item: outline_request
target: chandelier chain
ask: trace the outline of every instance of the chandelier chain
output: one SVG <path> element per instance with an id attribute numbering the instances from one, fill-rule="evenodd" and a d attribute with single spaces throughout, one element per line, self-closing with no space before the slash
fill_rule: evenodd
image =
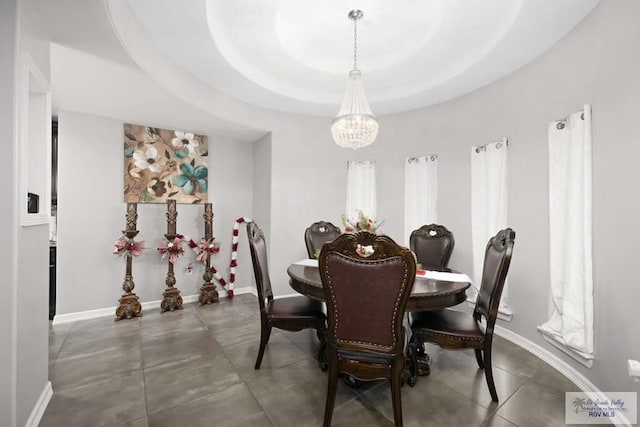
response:
<path id="1" fill-rule="evenodd" d="M 357 25 L 358 19 L 353 19 L 354 25 L 354 44 L 353 63 L 353 69 L 355 70 L 359 69 L 357 67 Z"/>

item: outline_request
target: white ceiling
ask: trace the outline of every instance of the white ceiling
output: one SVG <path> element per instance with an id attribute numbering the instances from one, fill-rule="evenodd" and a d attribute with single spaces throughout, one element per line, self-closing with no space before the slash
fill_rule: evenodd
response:
<path id="1" fill-rule="evenodd" d="M 547 50 L 579 23 L 600 0 L 405 0 L 401 1 L 379 0 L 274 0 L 270 1 L 228 0 L 184 0 L 180 1 L 128 0 L 132 10 L 152 42 L 186 73 L 217 90 L 247 103 L 274 110 L 330 117 L 337 113 L 352 62 L 353 24 L 346 16 L 352 8 L 363 9 L 364 17 L 358 24 L 359 65 L 374 113 L 380 115 L 401 112 L 440 103 L 477 89 L 514 71 Z"/>

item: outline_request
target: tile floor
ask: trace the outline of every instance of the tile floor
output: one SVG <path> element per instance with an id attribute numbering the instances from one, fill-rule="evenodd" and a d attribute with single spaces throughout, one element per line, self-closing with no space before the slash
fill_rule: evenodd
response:
<path id="1" fill-rule="evenodd" d="M 211 306 L 185 305 L 183 310 L 172 312 L 146 311 L 142 318 L 115 322 L 110 317 L 50 327 L 50 376 L 54 393 L 39 426 L 129 426 L 133 427 L 154 426 L 322 426 L 327 374 L 320 371 L 314 358 L 317 342 L 313 331 L 293 333 L 274 330 L 260 370 L 253 369 L 258 346 L 259 324 L 257 299 L 252 295 L 241 295 Z M 482 371 L 478 370 L 472 351 L 443 351 L 431 346 L 432 375 L 420 378 L 414 389 L 406 386 L 402 389 L 404 425 L 409 426 L 564 426 L 564 391 L 580 391 L 576 386 L 543 361 L 498 336 L 494 342 L 494 375 L 500 399 L 499 405 L 491 401 Z M 383 382 L 366 383 L 358 388 L 349 388 L 340 381 L 333 418 L 333 426 L 389 426 L 393 424 L 389 385 Z"/>

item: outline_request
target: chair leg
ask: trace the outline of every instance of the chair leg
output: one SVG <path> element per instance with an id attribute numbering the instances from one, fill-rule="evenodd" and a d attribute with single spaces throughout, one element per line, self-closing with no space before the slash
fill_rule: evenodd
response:
<path id="1" fill-rule="evenodd" d="M 482 351 L 479 349 L 474 349 L 476 360 L 478 365 L 480 369 L 484 369 L 484 365 L 482 355 Z"/>
<path id="2" fill-rule="evenodd" d="M 320 367 L 322 371 L 327 371 L 328 367 L 326 354 L 327 342 L 327 328 L 324 327 L 316 329 L 317 334 L 320 344 L 318 355 L 318 359 Z"/>
<path id="3" fill-rule="evenodd" d="M 329 365 L 328 384 L 326 401 L 325 405 L 325 409 L 323 427 L 330 427 L 335 400 L 338 378 L 337 356 L 334 351 L 330 356 Z"/>
<path id="4" fill-rule="evenodd" d="M 407 382 L 410 387 L 414 387 L 415 386 L 418 374 L 417 348 L 420 343 L 416 341 L 413 335 L 412 335 L 407 348 L 407 353 L 409 364 L 409 375 L 407 379 Z"/>
<path id="5" fill-rule="evenodd" d="M 398 361 L 396 361 L 392 370 L 393 370 L 391 378 L 391 389 L 392 401 L 394 417 L 394 424 L 396 427 L 400 427 L 403 425 L 402 414 L 401 395 L 402 377 L 402 372 L 403 364 Z"/>
<path id="6" fill-rule="evenodd" d="M 485 345 L 484 352 L 483 350 L 484 362 L 485 368 L 484 368 L 486 380 L 490 393 L 491 397 L 493 401 L 498 402 L 498 398 L 494 382 L 492 369 L 491 350 L 491 345 L 489 342 L 489 345 Z"/>
<path id="7" fill-rule="evenodd" d="M 261 321 L 261 329 L 260 346 L 256 362 L 254 367 L 256 370 L 260 368 L 266 346 L 269 340 L 272 328 L 266 321 Z"/>

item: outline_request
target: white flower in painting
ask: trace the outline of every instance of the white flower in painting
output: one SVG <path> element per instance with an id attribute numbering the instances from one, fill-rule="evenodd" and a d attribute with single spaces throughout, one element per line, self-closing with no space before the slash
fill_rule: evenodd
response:
<path id="1" fill-rule="evenodd" d="M 136 166 L 141 169 L 148 169 L 153 172 L 160 172 L 162 168 L 158 161 L 157 156 L 157 151 L 155 147 L 149 146 L 145 151 L 141 151 L 137 150 L 133 153 L 133 157 L 135 161 Z"/>
<path id="2" fill-rule="evenodd" d="M 199 141 L 195 137 L 194 133 L 188 132 L 175 131 L 175 137 L 171 139 L 172 144 L 177 150 L 182 151 L 186 147 L 189 151 L 191 153 L 195 152 L 195 148 L 199 146 Z"/>

